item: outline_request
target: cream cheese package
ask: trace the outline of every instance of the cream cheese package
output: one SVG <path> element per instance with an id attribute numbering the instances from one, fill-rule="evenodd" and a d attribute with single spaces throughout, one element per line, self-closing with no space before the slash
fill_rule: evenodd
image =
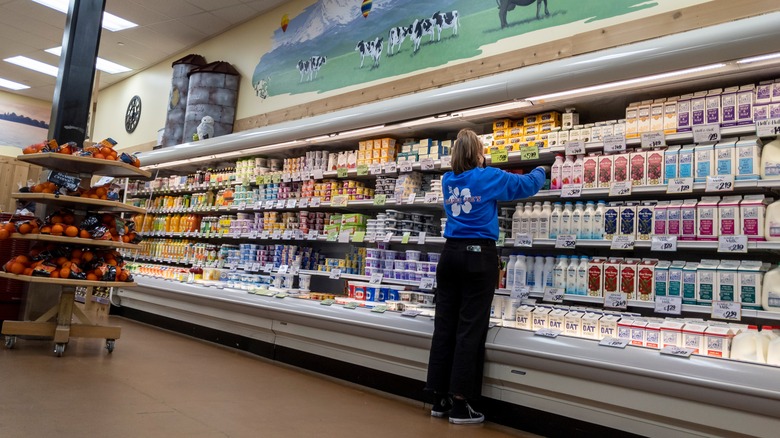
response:
<path id="1" fill-rule="evenodd" d="M 759 173 L 761 158 L 762 142 L 756 137 L 750 137 L 739 140 L 735 146 L 736 166 L 735 180 L 755 180 L 759 179 Z"/>

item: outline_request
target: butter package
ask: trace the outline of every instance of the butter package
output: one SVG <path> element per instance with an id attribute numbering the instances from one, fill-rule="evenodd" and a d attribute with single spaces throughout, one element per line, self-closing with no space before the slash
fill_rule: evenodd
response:
<path id="1" fill-rule="evenodd" d="M 582 131 L 582 126 L 580 125 L 575 125 L 572 129 L 568 131 L 568 141 L 571 142 L 581 141 L 580 135 L 581 129 Z"/>
<path id="2" fill-rule="evenodd" d="M 630 342 L 632 346 L 646 347 L 646 334 L 647 322 L 643 320 L 633 320 L 631 327 L 631 338 Z"/>
<path id="3" fill-rule="evenodd" d="M 705 182 L 708 176 L 714 175 L 713 170 L 715 167 L 715 161 L 714 144 L 701 144 L 694 147 L 695 155 L 695 164 L 696 172 L 694 178 L 696 182 Z"/>
<path id="4" fill-rule="evenodd" d="M 671 200 L 667 208 L 667 235 L 679 236 L 681 232 L 681 208 L 683 204 L 683 200 Z"/>
<path id="5" fill-rule="evenodd" d="M 668 213 L 669 201 L 659 201 L 655 206 L 653 212 L 653 226 L 654 234 L 659 236 L 663 236 L 668 234 L 668 227 L 667 229 L 668 221 Z"/>
<path id="6" fill-rule="evenodd" d="M 582 325 L 581 329 L 582 337 L 590 339 L 600 339 L 600 320 L 603 316 L 601 314 L 593 312 L 589 312 L 582 316 Z"/>
<path id="7" fill-rule="evenodd" d="M 568 311 L 561 309 L 556 308 L 551 311 L 548 315 L 548 328 L 558 330 L 565 332 L 565 317 Z"/>
<path id="8" fill-rule="evenodd" d="M 651 116 L 652 100 L 648 100 L 646 101 L 642 101 L 638 107 L 637 116 L 638 120 L 637 129 L 639 134 L 646 132 L 650 132 L 651 128 Z"/>
<path id="9" fill-rule="evenodd" d="M 753 115 L 754 98 L 755 94 L 754 95 L 755 86 L 752 84 L 741 86 L 737 94 L 737 111 L 738 115 L 737 117 L 738 125 L 748 125 L 753 123 L 752 115 Z"/>
<path id="10" fill-rule="evenodd" d="M 566 144 L 569 140 L 570 136 L 570 131 L 568 130 L 563 130 L 558 133 L 558 146 L 562 146 Z"/>
<path id="11" fill-rule="evenodd" d="M 629 175 L 632 182 L 632 186 L 641 186 L 647 184 L 647 152 L 641 151 L 636 152 L 629 153 Z"/>
<path id="12" fill-rule="evenodd" d="M 683 338 L 682 334 L 685 324 L 682 320 L 667 319 L 661 325 L 661 348 L 670 347 L 683 347 Z"/>
<path id="13" fill-rule="evenodd" d="M 511 136 L 510 132 L 511 132 L 509 128 L 505 129 L 497 129 L 493 131 L 494 141 L 499 139 L 503 139 L 507 138 Z"/>
<path id="14" fill-rule="evenodd" d="M 738 270 L 738 285 L 737 294 L 735 301 L 740 302 L 743 308 L 750 309 L 762 309 L 761 302 L 764 269 L 762 261 L 742 261 Z"/>
<path id="15" fill-rule="evenodd" d="M 673 134 L 677 132 L 677 112 L 678 104 L 677 97 L 673 99 L 667 99 L 664 105 L 664 120 L 663 129 L 665 134 Z"/>
<path id="16" fill-rule="evenodd" d="M 686 262 L 685 266 L 682 271 L 682 300 L 683 304 L 696 304 L 696 287 L 698 263 L 694 262 Z"/>
<path id="17" fill-rule="evenodd" d="M 653 150 L 646 152 L 646 161 L 647 165 L 646 172 L 646 185 L 659 185 L 663 183 L 663 173 L 664 151 L 660 150 Z"/>
<path id="18" fill-rule="evenodd" d="M 530 330 L 533 328 L 532 321 L 532 314 L 535 306 L 526 305 L 522 305 L 517 308 L 516 313 L 516 317 L 515 322 L 518 329 Z"/>
<path id="19" fill-rule="evenodd" d="M 595 142 L 599 142 L 603 141 L 603 139 L 604 135 L 602 134 L 603 130 L 603 127 L 607 126 L 605 122 L 599 122 L 594 124 L 594 125 L 591 129 L 591 141 Z"/>
<path id="20" fill-rule="evenodd" d="M 655 267 L 654 284 L 654 292 L 655 296 L 665 296 L 668 294 L 669 272 L 669 267 L 671 266 L 671 262 L 662 260 L 657 263 Z"/>
<path id="21" fill-rule="evenodd" d="M 730 351 L 731 341 L 734 337 L 734 333 L 730 327 L 723 325 L 711 325 L 705 331 L 705 337 L 706 355 L 715 357 L 728 358 L 730 355 Z"/>
<path id="22" fill-rule="evenodd" d="M 585 142 L 591 142 L 592 140 L 592 132 L 593 124 L 587 124 L 582 128 L 580 130 L 580 134 L 579 132 L 580 140 L 580 141 Z"/>
<path id="23" fill-rule="evenodd" d="M 689 132 L 692 130 L 691 107 L 692 94 L 689 94 L 681 96 L 677 103 L 677 132 Z"/>
<path id="24" fill-rule="evenodd" d="M 644 260 L 639 265 L 637 269 L 637 276 L 636 299 L 643 301 L 653 301 L 656 287 L 656 267 L 658 262 L 654 260 Z"/>
<path id="25" fill-rule="evenodd" d="M 706 117 L 705 124 L 715 124 L 720 125 L 721 121 L 721 95 L 724 89 L 714 89 L 708 91 L 705 102 L 706 112 Z"/>
<path id="26" fill-rule="evenodd" d="M 552 309 L 547 307 L 536 307 L 532 312 L 532 330 L 537 331 L 543 329 L 548 328 L 548 324 L 549 314 Z"/>
<path id="27" fill-rule="evenodd" d="M 613 135 L 626 137 L 626 124 L 625 120 L 620 120 L 615 124 L 613 126 Z"/>
<path id="28" fill-rule="evenodd" d="M 493 129 L 494 131 L 510 129 L 513 125 L 513 121 L 510 119 L 498 119 L 493 122 Z"/>
<path id="29" fill-rule="evenodd" d="M 724 90 L 721 96 L 721 126 L 725 127 L 737 125 L 737 94 L 740 87 L 729 87 Z"/>
<path id="30" fill-rule="evenodd" d="M 656 201 L 643 201 L 637 209 L 637 223 L 636 232 L 637 240 L 643 241 L 647 241 L 651 240 L 651 235 L 654 234 L 654 225 L 653 220 L 654 218 Z"/>
<path id="31" fill-rule="evenodd" d="M 585 314 L 584 311 L 575 310 L 571 310 L 564 316 L 564 334 L 570 336 L 574 336 L 578 337 L 582 336 L 582 319 Z"/>
<path id="32" fill-rule="evenodd" d="M 717 287 L 717 271 L 720 261 L 718 260 L 710 260 L 704 259 L 698 265 L 696 273 L 696 302 L 701 305 L 710 305 L 715 298 Z"/>
<path id="33" fill-rule="evenodd" d="M 613 172 L 613 167 L 615 155 L 604 155 L 598 157 L 598 172 L 599 180 L 598 178 L 600 188 L 607 188 L 611 187 L 612 178 Z"/>
<path id="34" fill-rule="evenodd" d="M 645 347 L 655 349 L 660 349 L 661 339 L 661 327 L 663 323 L 661 320 L 651 320 L 646 323 L 645 330 Z"/>
<path id="35" fill-rule="evenodd" d="M 718 267 L 717 274 L 717 292 L 716 299 L 720 301 L 728 301 L 733 302 L 738 301 L 738 290 L 739 286 L 738 277 L 738 273 L 740 266 L 740 261 L 736 260 L 723 260 Z"/>
<path id="36" fill-rule="evenodd" d="M 755 180 L 759 179 L 759 168 L 760 170 L 762 144 L 761 140 L 756 137 L 747 137 L 739 140 L 735 145 L 736 165 L 736 171 L 735 180 Z"/>
<path id="37" fill-rule="evenodd" d="M 696 207 L 696 240 L 718 240 L 719 206 L 720 197 L 703 197 L 698 203 Z"/>
<path id="38" fill-rule="evenodd" d="M 707 328 L 706 323 L 690 322 L 683 327 L 683 347 L 693 349 L 693 354 L 700 355 L 704 355 L 705 351 L 704 334 Z"/>
<path id="39" fill-rule="evenodd" d="M 680 214 L 680 229 L 679 240 L 696 240 L 696 227 L 697 199 L 688 199 L 683 201 Z"/>
<path id="40" fill-rule="evenodd" d="M 620 338 L 619 323 L 623 321 L 619 316 L 610 314 L 605 314 L 599 321 L 599 340 L 608 337 L 616 337 Z M 630 328 L 627 334 L 627 338 L 630 338 Z M 630 324 L 629 320 L 624 320 Z"/>
<path id="41" fill-rule="evenodd" d="M 679 154 L 680 146 L 671 146 L 664 151 L 664 184 L 668 184 L 670 179 L 678 178 Z"/>
<path id="42" fill-rule="evenodd" d="M 715 167 L 717 176 L 734 176 L 737 167 L 736 160 L 736 141 L 723 141 L 715 144 L 715 154 L 716 162 Z"/>
<path id="43" fill-rule="evenodd" d="M 525 132 L 523 127 L 519 126 L 515 126 L 509 129 L 509 136 L 512 137 L 523 137 Z"/>
<path id="44" fill-rule="evenodd" d="M 639 103 L 632 103 L 626 110 L 626 138 L 639 138 L 638 119 Z"/>
<path id="45" fill-rule="evenodd" d="M 695 169 L 694 165 L 695 163 L 694 157 L 695 145 L 685 145 L 680 149 L 679 154 L 678 161 L 679 165 L 678 176 L 680 178 L 689 178 L 694 177 L 694 173 Z"/>
<path id="46" fill-rule="evenodd" d="M 559 141 L 560 129 L 558 126 L 557 128 L 553 128 L 553 129 L 548 135 L 547 142 L 548 140 L 548 146 L 552 148 L 553 147 L 555 147 L 559 145 Z"/>
<path id="47" fill-rule="evenodd" d="M 742 222 L 740 219 L 740 203 L 742 200 L 742 196 L 729 196 L 723 198 L 718 204 L 717 223 L 719 224 L 715 229 L 720 231 L 720 235 L 725 235 L 730 236 L 742 234 Z M 717 240 L 718 236 L 713 236 L 712 240 Z"/>
<path id="48" fill-rule="evenodd" d="M 666 99 L 655 99 L 651 105 L 650 114 L 650 131 L 664 131 L 664 117 L 665 103 Z"/>
<path id="49" fill-rule="evenodd" d="M 543 113 L 538 115 L 539 123 L 551 123 L 555 126 L 561 126 L 561 113 L 554 111 Z"/>
<path id="50" fill-rule="evenodd" d="M 692 126 L 701 126 L 706 124 L 706 101 L 707 92 L 696 92 L 691 100 L 691 112 Z"/>

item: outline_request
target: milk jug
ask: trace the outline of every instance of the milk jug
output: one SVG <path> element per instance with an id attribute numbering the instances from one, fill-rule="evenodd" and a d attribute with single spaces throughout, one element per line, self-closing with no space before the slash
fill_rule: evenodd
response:
<path id="1" fill-rule="evenodd" d="M 530 223 L 532 211 L 532 203 L 526 203 L 520 218 L 520 234 L 530 234 Z"/>
<path id="2" fill-rule="evenodd" d="M 539 232 L 538 238 L 542 239 L 546 239 L 550 238 L 550 217 L 552 212 L 551 203 L 547 200 L 543 205 L 540 213 L 539 214 Z"/>
<path id="3" fill-rule="evenodd" d="M 517 256 L 514 254 L 510 255 L 510 256 L 506 266 L 506 278 L 505 285 L 506 289 L 512 290 L 514 286 L 514 282 L 515 276 L 514 277 L 515 269 L 515 265 Z"/>
<path id="4" fill-rule="evenodd" d="M 765 239 L 768 241 L 776 241 L 780 240 L 780 201 L 775 201 L 766 208 L 766 214 L 764 222 L 764 228 Z"/>
<path id="5" fill-rule="evenodd" d="M 563 155 L 558 154 L 560 155 L 556 155 L 555 161 L 551 167 L 551 190 L 560 190 L 562 187 L 562 169 L 564 162 Z"/>
<path id="6" fill-rule="evenodd" d="M 545 262 L 545 258 L 540 256 L 535 257 L 534 270 L 534 283 L 531 287 L 531 290 L 535 292 L 540 292 L 544 290 L 545 283 L 546 279 L 544 272 Z"/>
<path id="7" fill-rule="evenodd" d="M 574 210 L 572 214 L 571 230 L 571 234 L 575 234 L 578 239 L 583 239 L 583 223 L 584 205 L 581 201 L 576 202 Z"/>
<path id="8" fill-rule="evenodd" d="M 595 205 L 593 201 L 588 201 L 582 215 L 582 232 L 581 230 L 582 239 L 593 239 L 593 217 L 595 214 Z"/>
<path id="9" fill-rule="evenodd" d="M 549 233 L 550 239 L 556 239 L 559 234 L 563 234 L 561 231 L 561 216 L 563 212 L 562 203 L 556 202 L 553 206 L 550 218 L 550 231 Z"/>
<path id="10" fill-rule="evenodd" d="M 553 287 L 565 289 L 567 281 L 568 256 L 560 256 L 554 269 L 553 274 Z"/>
<path id="11" fill-rule="evenodd" d="M 780 312 L 780 267 L 776 267 L 764 275 L 762 291 L 762 306 L 765 311 Z"/>
<path id="12" fill-rule="evenodd" d="M 761 179 L 780 179 L 780 136 L 763 147 L 761 158 L 761 166 L 760 171 Z"/>
<path id="13" fill-rule="evenodd" d="M 514 281 L 516 287 L 525 287 L 527 284 L 527 270 L 526 257 L 523 255 L 518 255 L 515 263 L 514 274 Z"/>
<path id="14" fill-rule="evenodd" d="M 542 213 L 542 209 L 541 204 L 537 202 L 533 206 L 532 212 L 529 216 L 529 233 L 532 238 L 536 239 L 540 238 L 539 231 L 539 221 Z"/>
<path id="15" fill-rule="evenodd" d="M 520 230 L 521 226 L 521 219 L 523 212 L 523 204 L 519 202 L 516 206 L 515 211 L 512 217 L 512 239 L 522 232 Z"/>
<path id="16" fill-rule="evenodd" d="M 574 156 L 568 156 L 563 164 L 561 168 L 562 184 L 565 185 L 569 184 L 573 184 L 573 178 Z"/>
<path id="17" fill-rule="evenodd" d="M 549 256 L 545 258 L 543 272 L 542 291 L 546 287 L 552 287 L 554 282 L 553 279 L 553 275 L 555 263 L 555 257 Z"/>
<path id="18" fill-rule="evenodd" d="M 599 201 L 593 217 L 592 230 L 591 239 L 595 239 L 599 240 L 604 239 L 604 218 L 606 207 L 606 203 L 603 201 Z"/>
<path id="19" fill-rule="evenodd" d="M 561 214 L 560 224 L 560 234 L 564 234 L 564 235 L 573 233 L 572 227 L 573 217 L 573 204 L 570 202 L 566 202 L 563 210 Z"/>
<path id="20" fill-rule="evenodd" d="M 567 267 L 567 272 L 566 276 L 567 280 L 566 285 L 566 294 L 578 295 L 578 290 L 577 285 L 579 261 L 576 257 L 572 256 L 569 261 L 569 265 Z"/>

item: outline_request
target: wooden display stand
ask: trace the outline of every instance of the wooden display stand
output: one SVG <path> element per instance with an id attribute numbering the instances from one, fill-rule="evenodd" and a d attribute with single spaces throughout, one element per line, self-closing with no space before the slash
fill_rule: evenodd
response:
<path id="1" fill-rule="evenodd" d="M 34 321 L 4 321 L 1 332 L 5 337 L 6 348 L 13 348 L 18 336 L 51 337 L 55 343 L 54 353 L 58 356 L 62 355 L 71 337 L 98 338 L 106 339 L 106 347 L 109 353 L 113 351 L 116 339 L 120 337 L 122 329 L 118 326 L 102 325 L 98 324 L 101 314 L 92 299 L 93 287 L 131 287 L 136 283 L 79 280 L 18 275 L 0 272 L 0 277 L 32 283 L 52 284 L 52 289 L 57 288 L 60 295 L 59 302 Z M 91 177 L 93 173 L 118 177 L 149 177 L 149 173 L 124 163 L 106 160 L 71 156 L 53 153 L 22 155 L 18 160 L 41 165 L 48 168 L 78 174 L 83 177 Z M 98 201 L 87 198 L 50 195 L 14 193 L 12 197 L 61 206 L 99 211 L 143 213 L 143 209 L 111 201 Z M 46 241 L 75 244 L 86 246 L 138 249 L 137 245 L 105 240 L 100 241 L 59 236 L 12 234 L 12 238 Z M 77 287 L 87 287 L 87 292 L 83 308 L 75 302 Z"/>

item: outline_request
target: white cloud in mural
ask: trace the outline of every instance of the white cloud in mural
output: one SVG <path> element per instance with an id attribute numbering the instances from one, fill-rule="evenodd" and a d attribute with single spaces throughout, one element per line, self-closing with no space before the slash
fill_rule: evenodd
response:
<path id="1" fill-rule="evenodd" d="M 362 18 L 360 9 L 362 4 L 356 0 L 320 0 L 305 11 L 303 15 L 304 20 L 302 24 L 295 26 L 296 30 L 292 33 L 288 33 L 285 38 L 277 39 L 274 45 L 274 49 L 282 46 L 300 43 L 314 39 L 325 33 L 332 28 L 346 25 L 358 18 Z"/>

